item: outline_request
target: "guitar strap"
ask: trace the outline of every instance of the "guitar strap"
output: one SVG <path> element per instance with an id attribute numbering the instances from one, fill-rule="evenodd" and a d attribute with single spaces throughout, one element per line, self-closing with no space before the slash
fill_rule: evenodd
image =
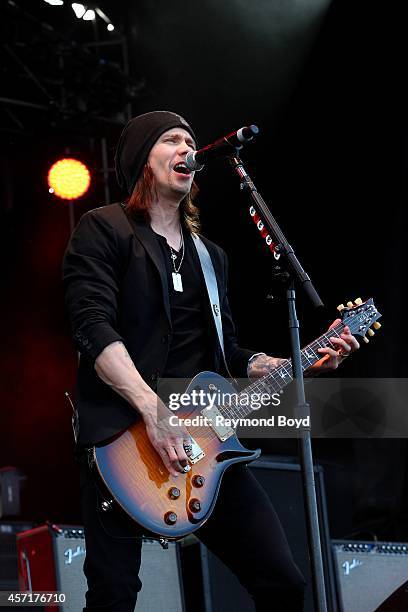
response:
<path id="1" fill-rule="evenodd" d="M 221 350 L 226 371 L 231 379 L 233 379 L 228 367 L 225 356 L 223 335 L 221 315 L 217 282 L 215 273 L 212 261 L 206 246 L 197 234 L 192 233 L 193 242 L 198 254 L 203 274 L 211 307 L 212 314 Z"/>

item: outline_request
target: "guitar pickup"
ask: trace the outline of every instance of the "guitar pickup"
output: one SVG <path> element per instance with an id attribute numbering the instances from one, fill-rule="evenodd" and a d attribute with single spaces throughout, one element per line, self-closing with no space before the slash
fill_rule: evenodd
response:
<path id="1" fill-rule="evenodd" d="M 230 437 L 235 434 L 235 430 L 230 426 L 224 424 L 224 417 L 216 406 L 209 407 L 205 408 L 201 411 L 202 416 L 209 421 L 209 425 L 213 430 L 221 442 L 226 440 Z"/>

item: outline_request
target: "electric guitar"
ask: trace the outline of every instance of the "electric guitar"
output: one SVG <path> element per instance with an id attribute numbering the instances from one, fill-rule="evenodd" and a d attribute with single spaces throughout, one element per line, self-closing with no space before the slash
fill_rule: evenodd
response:
<path id="1" fill-rule="evenodd" d="M 160 537 L 163 541 L 179 539 L 198 529 L 210 516 L 214 508 L 224 472 L 231 464 L 251 462 L 260 456 L 261 450 L 248 450 L 241 445 L 233 428 L 227 424 L 229 419 L 248 416 L 252 410 L 246 399 L 255 393 L 267 393 L 271 395 L 281 392 L 293 379 L 291 360 L 287 358 L 282 364 L 262 378 L 258 378 L 240 393 L 224 378 L 214 372 L 202 372 L 193 378 L 185 392 L 191 397 L 192 392 L 235 398 L 226 405 L 193 405 L 183 406 L 174 413 L 181 420 L 204 417 L 206 424 L 202 425 L 203 418 L 196 419 L 198 425 L 187 426 L 192 442 L 192 449 L 189 459 L 189 471 L 174 478 L 168 471 L 148 438 L 143 421 L 139 421 L 109 441 L 92 449 L 92 460 L 109 497 L 104 502 L 104 509 L 109 510 L 116 503 L 146 531 Z M 342 334 L 345 326 L 349 326 L 352 334 L 362 336 L 367 343 L 366 333 L 371 336 L 381 325 L 377 321 L 381 316 L 371 298 L 364 303 L 359 299 L 354 302 L 348 302 L 347 307 L 339 306 L 341 322 L 303 349 L 301 357 L 303 371 L 323 357 L 317 351 L 318 347 L 333 346 L 328 338 Z M 245 403 L 241 401 L 245 393 Z"/>

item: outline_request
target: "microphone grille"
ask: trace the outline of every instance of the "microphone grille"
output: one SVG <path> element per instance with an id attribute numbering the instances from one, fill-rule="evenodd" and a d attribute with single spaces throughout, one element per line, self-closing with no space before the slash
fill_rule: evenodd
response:
<path id="1" fill-rule="evenodd" d="M 197 161 L 196 160 L 196 151 L 190 151 L 186 154 L 185 163 L 186 165 L 189 170 L 194 171 L 198 171 L 202 170 L 204 166 Z"/>
<path id="2" fill-rule="evenodd" d="M 242 127 L 242 128 L 238 130 L 237 135 L 239 142 L 245 143 L 251 141 L 255 135 L 256 136 L 259 132 L 259 128 L 255 125 L 249 125 L 251 126 Z"/>

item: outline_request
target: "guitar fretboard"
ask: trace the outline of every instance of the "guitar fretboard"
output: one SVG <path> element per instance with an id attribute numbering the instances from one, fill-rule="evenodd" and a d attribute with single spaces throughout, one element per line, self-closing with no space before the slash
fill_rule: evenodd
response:
<path id="1" fill-rule="evenodd" d="M 233 419 L 246 417 L 254 410 L 248 400 L 253 394 L 266 394 L 271 395 L 281 392 L 293 379 L 293 372 L 291 359 L 287 359 L 265 376 L 254 381 L 239 394 L 232 397 L 229 405 L 218 406 L 223 417 Z M 302 372 L 325 356 L 318 352 L 318 348 L 329 347 L 336 349 L 338 348 L 331 342 L 330 338 L 335 336 L 339 337 L 343 331 L 345 326 L 341 321 L 340 323 L 302 349 L 301 354 Z"/>

